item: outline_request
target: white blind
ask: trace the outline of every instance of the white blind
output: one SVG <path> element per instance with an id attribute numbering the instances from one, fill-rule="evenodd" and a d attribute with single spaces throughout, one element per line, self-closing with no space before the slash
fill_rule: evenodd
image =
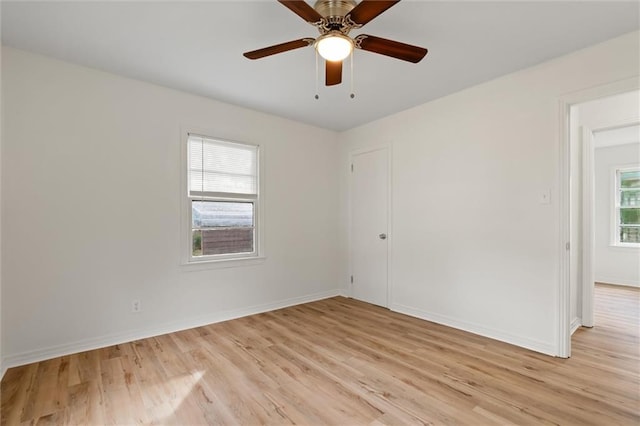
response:
<path id="1" fill-rule="evenodd" d="M 257 146 L 219 141 L 202 136 L 189 134 L 188 140 L 189 162 L 189 195 L 225 194 L 229 195 L 238 194 L 255 197 L 257 193 Z"/>

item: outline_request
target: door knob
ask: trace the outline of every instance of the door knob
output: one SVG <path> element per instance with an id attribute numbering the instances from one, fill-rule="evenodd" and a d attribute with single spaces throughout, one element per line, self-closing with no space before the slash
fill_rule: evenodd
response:
<path id="1" fill-rule="evenodd" d="M 387 236 L 385 233 L 381 233 L 380 235 L 379 233 L 379 238 L 383 240 L 384 240 L 388 237 Z"/>

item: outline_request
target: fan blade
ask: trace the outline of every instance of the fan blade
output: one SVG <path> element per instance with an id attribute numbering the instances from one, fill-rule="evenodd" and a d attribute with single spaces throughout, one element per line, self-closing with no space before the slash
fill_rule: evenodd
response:
<path id="1" fill-rule="evenodd" d="M 357 48 L 368 51 L 415 63 L 420 62 L 428 52 L 428 50 L 424 48 L 403 43 L 378 37 L 369 35 L 360 35 L 355 38 L 355 44 Z"/>
<path id="2" fill-rule="evenodd" d="M 280 3 L 309 23 L 314 24 L 322 20 L 323 17 L 314 9 L 304 1 L 298 0 L 278 0 Z"/>
<path id="3" fill-rule="evenodd" d="M 287 42 L 252 51 L 243 53 L 246 58 L 254 60 L 268 56 L 308 46 L 313 43 L 314 39 L 304 38 L 306 39 L 301 39 Z"/>
<path id="4" fill-rule="evenodd" d="M 328 61 L 329 60 L 325 61 L 325 65 L 326 63 L 325 70 L 325 78 L 326 86 L 336 85 L 341 83 L 342 79 L 342 61 Z"/>
<path id="5" fill-rule="evenodd" d="M 352 21 L 361 26 L 363 26 L 400 1 L 401 0 L 362 0 L 359 4 L 350 11 L 347 15 Z"/>

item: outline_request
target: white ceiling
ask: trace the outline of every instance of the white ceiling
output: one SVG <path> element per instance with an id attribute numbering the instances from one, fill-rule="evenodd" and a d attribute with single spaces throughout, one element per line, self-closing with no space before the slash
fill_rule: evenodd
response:
<path id="1" fill-rule="evenodd" d="M 330 129 L 344 130 L 411 107 L 465 88 L 637 29 L 640 17 L 640 2 L 592 1 L 547 2 L 505 1 L 498 2 L 402 1 L 352 35 L 371 34 L 429 48 L 428 56 L 417 65 L 362 51 L 356 51 L 354 69 L 355 99 L 350 99 L 349 67 L 345 67 L 343 84 L 328 88 L 320 85 L 320 100 L 315 100 L 315 56 L 312 48 L 305 48 L 254 61 L 243 58 L 243 52 L 294 39 L 317 36 L 317 30 L 274 0 L 236 1 L 120 2 L 3 1 L 1 5 L 2 41 L 4 45 L 37 52 L 64 60 L 263 111 Z"/>

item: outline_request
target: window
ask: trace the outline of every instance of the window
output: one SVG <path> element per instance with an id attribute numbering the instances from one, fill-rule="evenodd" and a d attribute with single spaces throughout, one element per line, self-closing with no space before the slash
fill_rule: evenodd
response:
<path id="1" fill-rule="evenodd" d="M 630 167 L 628 168 L 619 168 L 615 170 L 615 177 L 614 234 L 613 240 L 615 245 L 625 245 L 640 246 L 640 167 Z"/>
<path id="2" fill-rule="evenodd" d="M 188 170 L 187 174 L 190 245 L 189 250 L 189 261 L 223 260 L 258 256 L 258 237 L 259 200 L 258 146 L 229 142 L 189 133 L 187 139 L 187 152 Z"/>

